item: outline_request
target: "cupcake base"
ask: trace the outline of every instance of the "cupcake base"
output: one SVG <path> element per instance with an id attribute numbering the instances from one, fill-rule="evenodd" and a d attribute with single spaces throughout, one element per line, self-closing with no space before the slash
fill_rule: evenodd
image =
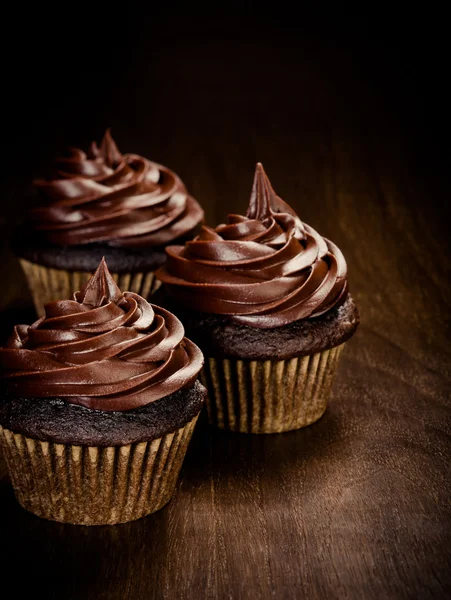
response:
<path id="1" fill-rule="evenodd" d="M 27 279 L 28 284 L 33 300 L 36 311 L 39 317 L 45 314 L 44 307 L 46 303 L 61 299 L 71 299 L 75 291 L 79 291 L 85 282 L 93 275 L 93 271 L 73 271 L 48 267 L 20 258 L 20 262 Z M 155 278 L 155 270 L 129 273 L 110 272 L 113 278 L 121 290 L 134 292 L 147 299 L 160 285 L 159 280 Z"/>
<path id="2" fill-rule="evenodd" d="M 196 416 L 183 427 L 158 439 L 121 446 L 102 447 L 69 445 L 36 440 L 0 427 L 0 439 L 17 499 L 24 509 L 46 519 L 67 523 L 87 525 L 117 524 L 135 520 L 157 511 L 169 502 L 173 494 L 180 469 L 198 417 Z"/>
<path id="3" fill-rule="evenodd" d="M 200 378 L 208 390 L 207 407 L 210 423 L 220 428 L 237 432 L 261 434 L 266 433 L 278 433 L 302 428 L 317 421 L 325 411 L 338 360 L 344 345 L 344 344 L 315 354 L 283 360 L 249 360 L 206 358 Z"/>

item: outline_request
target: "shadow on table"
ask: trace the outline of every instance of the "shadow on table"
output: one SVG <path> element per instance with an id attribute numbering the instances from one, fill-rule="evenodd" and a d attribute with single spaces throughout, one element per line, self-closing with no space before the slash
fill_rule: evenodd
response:
<path id="1" fill-rule="evenodd" d="M 43 597 L 62 599 L 128 597 L 128 587 L 132 578 L 137 578 L 145 570 L 145 578 L 158 584 L 161 578 L 160 569 L 161 562 L 156 558 L 165 553 L 167 525 L 167 508 L 136 522 L 113 526 L 90 527 L 61 524 L 40 519 L 22 509 L 16 500 L 8 478 L 0 480 L 0 504 L 3 508 L 0 523 L 2 582 L 3 588 L 14 589 L 15 598 L 21 598 L 31 591 Z"/>
<path id="2" fill-rule="evenodd" d="M 258 476 L 263 470 L 267 476 L 278 474 L 281 469 L 299 468 L 310 456 L 319 452 L 333 441 L 341 438 L 343 426 L 338 414 L 332 405 L 317 423 L 300 430 L 278 434 L 244 434 L 220 430 L 209 425 L 205 414 L 202 414 L 188 450 L 182 473 L 187 484 L 199 485 L 212 476 L 216 478 L 225 477 L 234 478 Z"/>

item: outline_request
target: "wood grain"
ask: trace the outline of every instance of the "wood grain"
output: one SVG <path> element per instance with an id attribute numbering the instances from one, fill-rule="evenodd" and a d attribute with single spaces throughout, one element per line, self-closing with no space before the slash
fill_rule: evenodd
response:
<path id="1" fill-rule="evenodd" d="M 348 260 L 351 289 L 361 311 L 362 325 L 343 353 L 329 408 L 321 421 L 307 429 L 268 437 L 227 433 L 209 428 L 204 414 L 194 434 L 173 501 L 159 513 L 140 521 L 115 527 L 87 528 L 52 524 L 25 513 L 14 500 L 4 463 L 0 461 L 0 523 L 2 585 L 13 585 L 17 599 L 31 591 L 66 600 L 191 599 L 289 599 L 310 598 L 386 599 L 451 597 L 450 482 L 450 347 L 449 228 L 442 204 L 449 191 L 440 159 L 430 159 L 436 149 L 414 127 L 407 105 L 411 88 L 400 89 L 388 52 L 375 62 L 382 47 L 342 49 L 318 39 L 277 38 L 273 43 L 260 40 L 177 39 L 150 41 L 141 33 L 129 65 L 96 122 L 94 135 L 99 136 L 104 125 L 112 125 L 120 148 L 149 156 L 175 169 L 205 208 L 209 223 L 222 222 L 228 212 L 246 209 L 255 161 L 262 161 L 277 192 L 297 209 L 301 218 L 338 244 Z M 24 300 L 24 282 L 14 258 L 4 248 L 1 280 L 9 282 L 3 300 L 2 333 L 11 327 L 15 318 L 31 316 L 31 304 Z M 29 146 L 36 149 L 41 129 L 49 129 L 39 160 L 49 159 L 64 136 L 87 142 L 92 136 L 93 117 L 80 129 L 81 116 L 61 121 L 49 115 L 44 125 L 38 124 Z M 26 182 L 16 179 L 8 181 L 8 191 Z M 13 220 L 18 207 L 5 216 Z M 82 117 L 89 110 L 81 104 Z"/>

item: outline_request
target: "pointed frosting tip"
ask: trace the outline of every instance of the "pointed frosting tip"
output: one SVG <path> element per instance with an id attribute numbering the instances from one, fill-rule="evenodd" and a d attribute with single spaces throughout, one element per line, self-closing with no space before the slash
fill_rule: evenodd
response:
<path id="1" fill-rule="evenodd" d="M 122 155 L 119 150 L 115 142 L 112 137 L 111 132 L 111 128 L 107 128 L 104 135 L 100 146 L 100 150 L 103 158 L 108 165 L 109 166 L 114 168 L 116 166 L 120 163 L 122 159 Z"/>
<path id="2" fill-rule="evenodd" d="M 109 271 L 104 257 L 103 256 L 97 269 L 90 279 L 85 284 L 82 289 L 74 294 L 75 300 L 83 304 L 88 304 L 95 307 L 99 307 L 111 302 L 117 303 L 122 297 L 122 293 L 111 275 Z"/>
<path id="3" fill-rule="evenodd" d="M 246 216 L 251 219 L 255 219 L 263 221 L 272 215 L 271 202 L 275 195 L 268 178 L 264 170 L 262 163 L 257 162 L 255 172 L 249 207 L 247 211 Z"/>
<path id="4" fill-rule="evenodd" d="M 97 141 L 92 141 L 89 147 L 89 152 L 88 156 L 91 158 L 96 158 L 99 156 L 100 152 L 99 148 L 96 142 Z"/>
<path id="5" fill-rule="evenodd" d="M 111 133 L 111 127 L 108 127 L 105 131 L 104 135 L 103 136 L 102 143 L 114 143 Z"/>

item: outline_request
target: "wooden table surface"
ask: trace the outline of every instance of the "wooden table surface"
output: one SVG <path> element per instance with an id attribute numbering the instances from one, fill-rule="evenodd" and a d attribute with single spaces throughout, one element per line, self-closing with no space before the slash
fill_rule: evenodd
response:
<path id="1" fill-rule="evenodd" d="M 113 62 L 106 50 L 101 78 L 95 65 L 64 72 L 56 87 L 41 86 L 42 102 L 34 104 L 8 139 L 12 149 L 3 184 L 5 233 L 21 212 L 20 192 L 31 176 L 66 145 L 84 145 L 110 124 L 121 150 L 144 154 L 175 169 L 205 208 L 209 224 L 222 223 L 227 213 L 246 209 L 256 160 L 262 162 L 278 194 L 297 209 L 301 218 L 339 245 L 348 261 L 350 286 L 361 313 L 361 327 L 344 352 L 329 407 L 319 423 L 296 432 L 270 436 L 231 434 L 213 430 L 201 418 L 188 451 L 174 499 L 165 509 L 141 521 L 113 527 L 87 528 L 46 522 L 24 512 L 16 502 L 0 455 L 0 579 L 3 589 L 14 589 L 13 598 L 29 597 L 29 592 L 66 600 L 333 598 L 361 599 L 440 598 L 451 596 L 450 533 L 450 352 L 449 223 L 446 208 L 450 195 L 442 144 L 434 132 L 440 106 L 423 91 L 429 76 L 416 53 L 364 36 L 339 44 L 338 37 L 301 35 L 293 30 L 277 34 L 267 23 L 249 37 L 220 32 L 202 37 L 179 21 L 172 35 L 154 37 L 141 25 L 132 44 L 128 38 Z M 1 333 L 4 338 L 16 320 L 34 319 L 22 274 L 4 239 L 1 259 Z M 23 103 L 28 83 L 16 74 L 17 89 L 10 103 Z M 26 75 L 37 88 L 42 76 L 32 56 Z M 47 46 L 39 57 L 54 56 L 56 74 L 65 61 Z M 75 49 L 66 60 L 76 64 Z M 90 54 L 84 49 L 80 63 Z"/>

